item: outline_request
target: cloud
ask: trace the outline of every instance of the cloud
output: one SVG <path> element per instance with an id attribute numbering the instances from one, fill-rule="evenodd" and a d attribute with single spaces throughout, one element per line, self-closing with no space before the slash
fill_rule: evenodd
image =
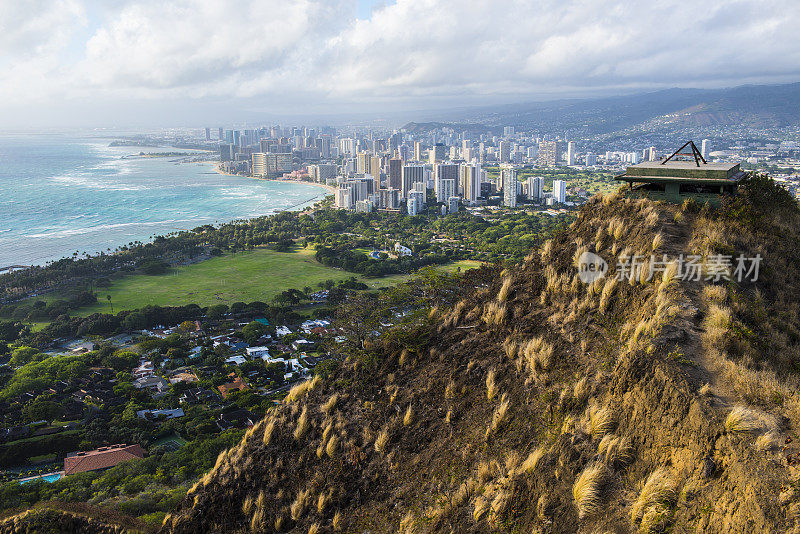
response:
<path id="1" fill-rule="evenodd" d="M 794 0 L 699 0 L 688 6 L 680 0 L 398 0 L 390 5 L 374 2 L 370 18 L 357 18 L 356 0 L 131 0 L 98 6 L 70 0 L 16 2 L 1 0 L 4 15 L 0 25 L 0 99 L 8 106 L 46 105 L 66 108 L 75 102 L 183 101 L 229 101 L 285 112 L 330 106 L 336 109 L 358 109 L 368 105 L 401 107 L 515 99 L 614 93 L 623 89 L 680 86 L 718 86 L 800 79 L 800 46 L 792 36 L 800 21 Z"/>

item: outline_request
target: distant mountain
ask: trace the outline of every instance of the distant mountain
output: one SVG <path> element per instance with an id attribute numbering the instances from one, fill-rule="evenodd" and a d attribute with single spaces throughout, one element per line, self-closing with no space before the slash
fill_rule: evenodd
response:
<path id="1" fill-rule="evenodd" d="M 441 115 L 459 123 L 451 126 L 458 130 L 465 123 L 472 125 L 479 123 L 488 127 L 514 126 L 526 130 L 556 131 L 577 130 L 585 135 L 596 136 L 634 129 L 640 133 L 688 128 L 730 127 L 734 128 L 767 129 L 800 126 L 800 83 L 780 85 L 750 85 L 718 90 L 688 89 L 671 89 L 648 93 L 588 100 L 566 100 L 517 104 L 480 108 L 468 111 L 462 110 Z"/>

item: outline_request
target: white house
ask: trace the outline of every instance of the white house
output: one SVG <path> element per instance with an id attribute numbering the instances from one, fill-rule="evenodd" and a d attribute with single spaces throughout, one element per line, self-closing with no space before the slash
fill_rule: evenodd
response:
<path id="1" fill-rule="evenodd" d="M 269 357 L 269 348 L 265 346 L 261 346 L 257 347 L 250 347 L 245 349 L 246 353 L 249 358 L 260 358 L 264 359 Z"/>
<path id="2" fill-rule="evenodd" d="M 247 361 L 244 356 L 239 355 L 236 355 L 226 358 L 225 363 L 240 365 L 244 364 Z"/>

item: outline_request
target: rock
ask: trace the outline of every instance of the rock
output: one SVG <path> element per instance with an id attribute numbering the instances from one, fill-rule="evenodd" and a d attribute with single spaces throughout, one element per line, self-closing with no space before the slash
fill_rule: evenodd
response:
<path id="1" fill-rule="evenodd" d="M 702 470 L 701 474 L 703 478 L 711 478 L 714 474 L 716 470 L 716 465 L 713 459 L 709 457 L 705 457 L 702 461 Z"/>

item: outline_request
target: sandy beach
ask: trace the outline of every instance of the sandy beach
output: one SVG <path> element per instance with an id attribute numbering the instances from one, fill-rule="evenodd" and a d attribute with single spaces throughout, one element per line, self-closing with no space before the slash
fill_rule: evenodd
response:
<path id="1" fill-rule="evenodd" d="M 251 179 L 275 182 L 295 183 L 311 185 L 323 188 L 332 193 L 336 193 L 336 188 L 322 183 L 301 180 L 293 179 L 280 179 L 270 178 L 272 179 L 228 173 L 222 171 L 218 165 L 213 164 L 215 171 L 219 174 L 230 176 L 238 176 Z"/>

